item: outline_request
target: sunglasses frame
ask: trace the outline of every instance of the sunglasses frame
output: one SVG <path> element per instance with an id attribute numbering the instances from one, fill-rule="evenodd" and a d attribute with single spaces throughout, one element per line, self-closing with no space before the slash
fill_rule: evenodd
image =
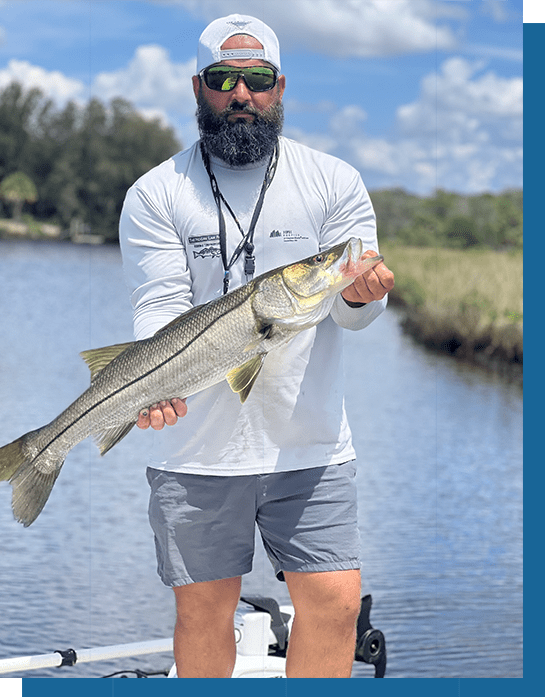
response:
<path id="1" fill-rule="evenodd" d="M 259 93 L 272 90 L 276 86 L 278 79 L 278 74 L 276 70 L 269 66 L 253 66 L 243 67 L 212 65 L 204 69 L 199 73 L 199 77 L 209 89 L 222 93 L 227 93 L 233 91 L 236 87 L 241 77 L 243 78 L 247 88 L 252 92 Z M 208 85 L 207 79 L 205 74 L 212 68 L 226 68 L 225 72 L 233 71 L 238 73 L 238 77 L 232 88 L 228 90 L 216 89 Z M 253 90 L 246 79 L 246 72 L 257 69 L 255 68 L 266 68 L 272 72 L 274 79 L 271 86 L 262 90 Z"/>

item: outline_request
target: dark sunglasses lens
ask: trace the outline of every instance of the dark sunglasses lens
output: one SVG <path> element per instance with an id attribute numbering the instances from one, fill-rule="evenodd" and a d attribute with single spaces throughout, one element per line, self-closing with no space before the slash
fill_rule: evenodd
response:
<path id="1" fill-rule="evenodd" d="M 208 69 L 204 71 L 204 80 L 208 88 L 217 91 L 230 91 L 235 88 L 240 76 L 243 75 L 248 88 L 252 91 L 257 92 L 266 91 L 272 89 L 276 82 L 276 74 L 272 69 L 264 67 L 237 69 L 221 66 L 217 66 Z"/>

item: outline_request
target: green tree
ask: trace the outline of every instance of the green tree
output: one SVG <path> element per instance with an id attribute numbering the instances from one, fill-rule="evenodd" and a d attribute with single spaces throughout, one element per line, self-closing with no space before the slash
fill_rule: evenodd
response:
<path id="1" fill-rule="evenodd" d="M 498 233 L 498 241 L 500 246 L 505 247 L 522 247 L 523 225 L 523 214 L 522 197 L 521 192 L 504 192 L 504 194 L 497 199 L 497 208 L 496 206 L 497 218 L 496 225 Z"/>
<path id="2" fill-rule="evenodd" d="M 477 235 L 476 225 L 473 219 L 467 216 L 461 215 L 456 215 L 448 220 L 446 227 L 446 238 L 449 246 L 465 249 L 477 245 L 479 242 Z"/>
<path id="3" fill-rule="evenodd" d="M 27 166 L 32 147 L 33 135 L 32 131 L 34 116 L 44 101 L 44 94 L 38 89 L 32 89 L 26 92 L 19 83 L 13 82 L 0 92 L 0 179 L 15 171 L 28 171 Z"/>
<path id="4" fill-rule="evenodd" d="M 89 225 L 93 230 L 112 240 L 117 239 L 117 225 L 126 191 L 142 174 L 181 149 L 172 129 L 164 126 L 159 120 L 150 121 L 143 118 L 129 102 L 115 98 L 108 105 L 95 98 L 82 107 L 72 102 L 60 109 L 39 90 L 25 91 L 19 83 L 13 83 L 0 92 L 0 180 L 13 172 L 24 172 L 35 184 L 37 195 L 31 209 L 34 216 L 43 220 L 53 220 L 67 229 L 75 218 Z"/>
<path id="5" fill-rule="evenodd" d="M 375 209 L 380 239 L 387 241 L 396 241 L 404 245 L 424 247 L 449 247 L 466 248 L 478 245 L 495 249 L 522 248 L 522 225 L 523 203 L 521 190 L 507 191 L 497 194 L 485 193 L 471 196 L 438 190 L 431 197 L 417 197 L 400 189 L 371 191 L 371 197 Z"/>
<path id="6" fill-rule="evenodd" d="M 22 172 L 15 172 L 8 176 L 0 182 L 0 197 L 7 201 L 13 205 L 13 218 L 18 221 L 21 217 L 22 207 L 25 202 L 32 203 L 36 201 L 37 197 L 37 192 L 36 187 L 33 182 L 27 175 Z"/>
<path id="7" fill-rule="evenodd" d="M 61 111 L 55 109 L 42 111 L 39 117 L 39 139 L 35 150 L 32 165 L 40 195 L 36 212 L 41 217 L 47 218 L 54 217 L 67 226 L 72 218 L 83 215 L 84 206 L 77 198 L 77 163 L 79 155 L 76 148 L 77 133 L 80 127 L 80 110 L 73 102 L 69 102 Z"/>
<path id="8" fill-rule="evenodd" d="M 434 196 L 423 199 L 423 206 L 432 213 L 437 219 L 444 220 L 452 214 L 460 200 L 460 196 L 452 192 L 447 192 L 441 189 L 435 191 Z"/>
<path id="9" fill-rule="evenodd" d="M 421 206 L 421 199 L 404 191 L 401 187 L 389 190 L 380 190 L 372 192 L 371 196 L 376 215 L 379 230 L 380 238 L 386 240 L 394 240 L 398 234 L 411 226 L 411 223 Z"/>
<path id="10" fill-rule="evenodd" d="M 181 147 L 171 128 L 165 128 L 158 120 L 150 121 L 144 119 L 128 101 L 119 98 L 113 100 L 107 107 L 97 100 L 92 100 L 83 112 L 82 125 L 75 138 L 74 149 L 77 154 L 76 170 L 77 194 L 78 201 L 85 206 L 86 215 L 81 217 L 90 224 L 92 229 L 112 240 L 116 239 L 118 222 L 126 191 L 142 174 L 177 152 Z"/>

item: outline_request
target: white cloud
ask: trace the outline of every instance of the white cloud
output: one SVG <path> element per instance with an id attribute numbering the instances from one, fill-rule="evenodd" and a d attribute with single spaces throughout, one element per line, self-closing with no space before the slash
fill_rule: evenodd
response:
<path id="1" fill-rule="evenodd" d="M 453 139 L 460 128 L 462 135 L 482 129 L 500 128 L 506 134 L 505 126 L 509 125 L 512 137 L 522 137 L 523 82 L 521 78 L 501 78 L 491 71 L 476 77 L 483 67 L 481 62 L 471 62 L 463 58 L 453 57 L 443 63 L 440 72 L 430 74 L 422 80 L 421 91 L 418 101 L 399 107 L 397 113 L 400 129 L 406 134 L 417 135 L 431 128 Z"/>
<path id="2" fill-rule="evenodd" d="M 320 148 L 349 161 L 361 171 L 371 188 L 401 186 L 419 193 L 429 193 L 438 187 L 470 193 L 522 186 L 522 80 L 518 78 L 500 78 L 492 72 L 482 73 L 483 64 L 459 58 L 452 58 L 445 61 L 438 72 L 427 75 L 422 81 L 420 95 L 416 101 L 399 107 L 397 111 L 397 128 L 391 138 L 373 138 L 365 133 L 366 114 L 359 106 L 346 106 L 331 116 L 327 133 L 306 138 L 308 144 L 324 142 L 328 148 Z"/>
<path id="3" fill-rule="evenodd" d="M 455 57 L 445 61 L 438 72 L 423 78 L 418 101 L 398 107 L 397 120 L 401 142 L 414 141 L 427 153 L 425 160 L 437 163 L 436 174 L 437 186 L 471 192 L 522 185 L 522 78 L 501 78 L 492 72 L 482 73 L 483 64 Z"/>
<path id="4" fill-rule="evenodd" d="M 0 89 L 4 88 L 13 81 L 20 82 L 26 89 L 39 88 L 49 97 L 58 103 L 62 104 L 72 99 L 77 100 L 85 96 L 86 87 L 82 81 L 70 78 L 58 71 L 48 71 L 38 66 L 33 65 L 27 61 L 11 59 L 6 68 L 0 70 Z"/>
<path id="5" fill-rule="evenodd" d="M 284 130 L 284 135 L 302 144 L 325 153 L 333 154 L 338 149 L 338 140 L 332 136 L 327 134 L 309 133 L 297 127 L 291 127 L 288 125 Z"/>
<path id="6" fill-rule="evenodd" d="M 192 115 L 195 110 L 195 102 L 190 79 L 195 74 L 196 62 L 193 58 L 185 63 L 176 63 L 172 62 L 166 49 L 158 45 L 145 45 L 137 48 L 133 58 L 126 67 L 112 72 L 103 72 L 97 75 L 93 83 L 93 91 L 100 99 L 107 100 L 121 95 L 142 109 L 152 109 L 175 114 Z"/>
<path id="7" fill-rule="evenodd" d="M 232 0 L 226 8 L 225 0 L 177 0 L 195 15 L 209 20 L 234 12 L 256 16 L 268 23 L 276 31 L 283 50 L 308 50 L 338 57 L 356 56 L 361 57 L 400 55 L 418 52 L 451 49 L 457 44 L 456 39 L 450 28 L 437 22 L 439 17 L 459 19 L 466 15 L 461 7 L 430 0 L 328 0 L 298 0 L 294 2 L 279 2 L 275 0 Z"/>
<path id="8" fill-rule="evenodd" d="M 284 107 L 292 113 L 314 113 L 312 114 L 321 113 L 333 113 L 336 109 L 335 102 L 324 99 L 317 103 L 305 102 L 295 98 L 283 98 Z"/>
<path id="9" fill-rule="evenodd" d="M 331 118 L 330 125 L 332 132 L 338 136 L 346 138 L 350 138 L 355 135 L 360 131 L 363 124 L 367 118 L 367 113 L 361 107 L 353 105 L 348 105 L 339 111 Z"/>
<path id="10" fill-rule="evenodd" d="M 512 14 L 507 2 L 504 0 L 482 0 L 481 11 L 483 15 L 491 17 L 495 22 L 502 23 L 508 21 Z"/>
<path id="11" fill-rule="evenodd" d="M 473 44 L 468 44 L 463 51 L 468 55 L 479 56 L 488 59 L 498 59 L 512 62 L 523 63 L 523 49 L 511 48 L 500 46 Z"/>
<path id="12" fill-rule="evenodd" d="M 184 143 L 193 142 L 198 136 L 194 118 L 196 106 L 191 84 L 191 77 L 195 71 L 195 58 L 183 64 L 172 62 L 166 50 L 159 45 L 145 45 L 139 47 L 126 67 L 110 72 L 103 72 L 97 75 L 90 87 L 57 71 L 48 71 L 27 61 L 11 60 L 6 68 L 0 71 L 0 90 L 13 81 L 21 83 L 25 89 L 38 88 L 61 107 L 71 99 L 83 105 L 92 95 L 105 103 L 118 96 L 131 101 L 145 119 L 158 119 L 165 125 L 173 125 Z"/>

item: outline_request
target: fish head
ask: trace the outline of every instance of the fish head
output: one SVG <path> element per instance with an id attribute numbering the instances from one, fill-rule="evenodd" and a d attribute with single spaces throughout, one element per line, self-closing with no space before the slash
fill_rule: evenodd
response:
<path id="1" fill-rule="evenodd" d="M 380 255 L 364 258 L 363 242 L 357 238 L 351 239 L 322 252 L 297 262 L 269 272 L 258 282 L 253 300 L 253 308 L 263 323 L 274 323 L 293 327 L 298 330 L 313 326 L 325 318 L 330 311 L 336 295 L 353 282 L 356 277 L 380 263 L 384 259 Z"/>
<path id="2" fill-rule="evenodd" d="M 282 271 L 283 282 L 291 294 L 298 298 L 319 303 L 326 297 L 335 295 L 351 284 L 356 277 L 371 269 L 384 259 L 381 255 L 363 258 L 364 253 L 362 240 L 358 238 L 353 238 L 318 254 L 285 267 Z"/>

